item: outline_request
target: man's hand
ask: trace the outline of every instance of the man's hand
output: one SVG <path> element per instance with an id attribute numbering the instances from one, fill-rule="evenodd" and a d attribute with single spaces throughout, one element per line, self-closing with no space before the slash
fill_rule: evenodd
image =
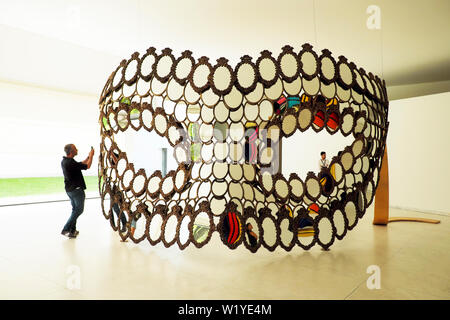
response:
<path id="1" fill-rule="evenodd" d="M 87 165 L 87 169 L 89 169 L 91 166 L 93 158 L 94 152 L 95 152 L 93 147 L 91 145 L 91 149 L 90 152 L 88 156 L 82 163 L 86 164 Z"/>

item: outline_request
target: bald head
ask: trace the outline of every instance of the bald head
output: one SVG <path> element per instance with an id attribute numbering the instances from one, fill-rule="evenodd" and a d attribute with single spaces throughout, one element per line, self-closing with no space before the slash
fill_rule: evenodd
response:
<path id="1" fill-rule="evenodd" d="M 67 144 L 66 146 L 65 144 L 64 150 L 66 154 L 67 157 L 73 157 L 77 154 L 77 150 L 74 144 Z"/>

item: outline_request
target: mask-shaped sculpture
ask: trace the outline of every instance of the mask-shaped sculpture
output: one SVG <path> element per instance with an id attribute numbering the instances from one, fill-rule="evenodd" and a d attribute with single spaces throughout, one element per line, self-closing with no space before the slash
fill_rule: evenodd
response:
<path id="1" fill-rule="evenodd" d="M 168 48 L 158 55 L 152 47 L 141 57 L 135 52 L 129 60 L 123 60 L 107 81 L 100 98 L 101 147 L 99 166 L 99 189 L 101 194 L 103 214 L 123 239 L 129 238 L 136 243 L 146 239 L 153 246 L 161 242 L 167 247 L 177 244 L 181 250 L 191 244 L 199 248 L 208 243 L 214 232 L 218 232 L 223 243 L 233 250 L 241 244 L 254 253 L 262 246 L 272 251 L 278 246 L 290 251 L 296 244 L 306 250 L 316 243 L 326 249 L 337 239 L 342 239 L 357 223 L 372 202 L 376 189 L 386 141 L 388 101 L 384 81 L 349 62 L 341 55 L 336 62 L 327 49 L 319 56 L 305 43 L 297 54 L 290 45 L 284 47 L 276 60 L 267 50 L 254 62 L 250 56 L 243 56 L 234 69 L 221 57 L 214 66 L 205 57 L 195 60 L 187 50 L 176 59 Z M 318 173 L 309 172 L 304 178 L 295 173 L 285 176 L 280 171 L 280 143 L 297 132 L 326 130 L 331 136 L 337 132 L 354 138 L 353 142 L 331 159 L 329 167 Z M 136 167 L 127 156 L 126 146 L 116 144 L 115 136 L 128 130 L 146 130 L 165 138 L 174 149 L 169 155 L 176 159 L 178 167 L 166 173 L 159 170 L 150 173 Z"/>

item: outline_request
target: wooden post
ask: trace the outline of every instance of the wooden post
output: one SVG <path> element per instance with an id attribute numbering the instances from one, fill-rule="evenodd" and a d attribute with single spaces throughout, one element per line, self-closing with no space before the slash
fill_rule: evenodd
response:
<path id="1" fill-rule="evenodd" d="M 386 225 L 389 221 L 389 183 L 388 164 L 387 147 L 386 145 L 384 152 L 380 174 L 379 182 L 375 197 L 375 203 L 373 224 L 380 225 Z"/>
<path id="2" fill-rule="evenodd" d="M 408 217 L 395 217 L 389 218 L 389 181 L 388 166 L 387 145 L 385 148 L 380 174 L 380 178 L 375 198 L 375 203 L 373 224 L 378 225 L 386 225 L 390 222 L 404 221 L 413 222 L 418 222 L 431 223 L 435 224 L 440 223 L 440 220 L 422 218 Z"/>

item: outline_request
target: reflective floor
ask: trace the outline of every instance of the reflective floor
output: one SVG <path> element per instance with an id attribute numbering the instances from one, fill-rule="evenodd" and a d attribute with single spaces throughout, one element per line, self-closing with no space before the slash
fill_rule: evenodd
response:
<path id="1" fill-rule="evenodd" d="M 254 255 L 242 247 L 232 251 L 226 248 L 215 233 L 210 243 L 200 250 L 191 245 L 182 252 L 176 247 L 164 248 L 162 244 L 152 247 L 145 241 L 138 245 L 128 242 L 121 242 L 102 215 L 99 200 L 86 200 L 85 211 L 79 220 L 77 229 L 81 232 L 77 239 L 69 239 L 59 234 L 69 214 L 69 202 L 61 202 L 0 208 L 2 226 L 0 252 L 0 299 L 450 299 L 450 216 L 429 214 L 391 209 L 391 216 L 416 216 L 441 220 L 440 225 L 409 222 L 396 222 L 386 226 L 372 226 L 373 205 L 355 228 L 342 240 L 337 242 L 326 252 L 316 245 L 309 252 L 296 247 L 290 252 L 279 249 L 272 253 L 263 248 Z M 367 274 L 367 270 L 372 264 L 379 267 L 380 289 L 369 289 L 367 283 L 375 285 L 373 270 Z"/>

